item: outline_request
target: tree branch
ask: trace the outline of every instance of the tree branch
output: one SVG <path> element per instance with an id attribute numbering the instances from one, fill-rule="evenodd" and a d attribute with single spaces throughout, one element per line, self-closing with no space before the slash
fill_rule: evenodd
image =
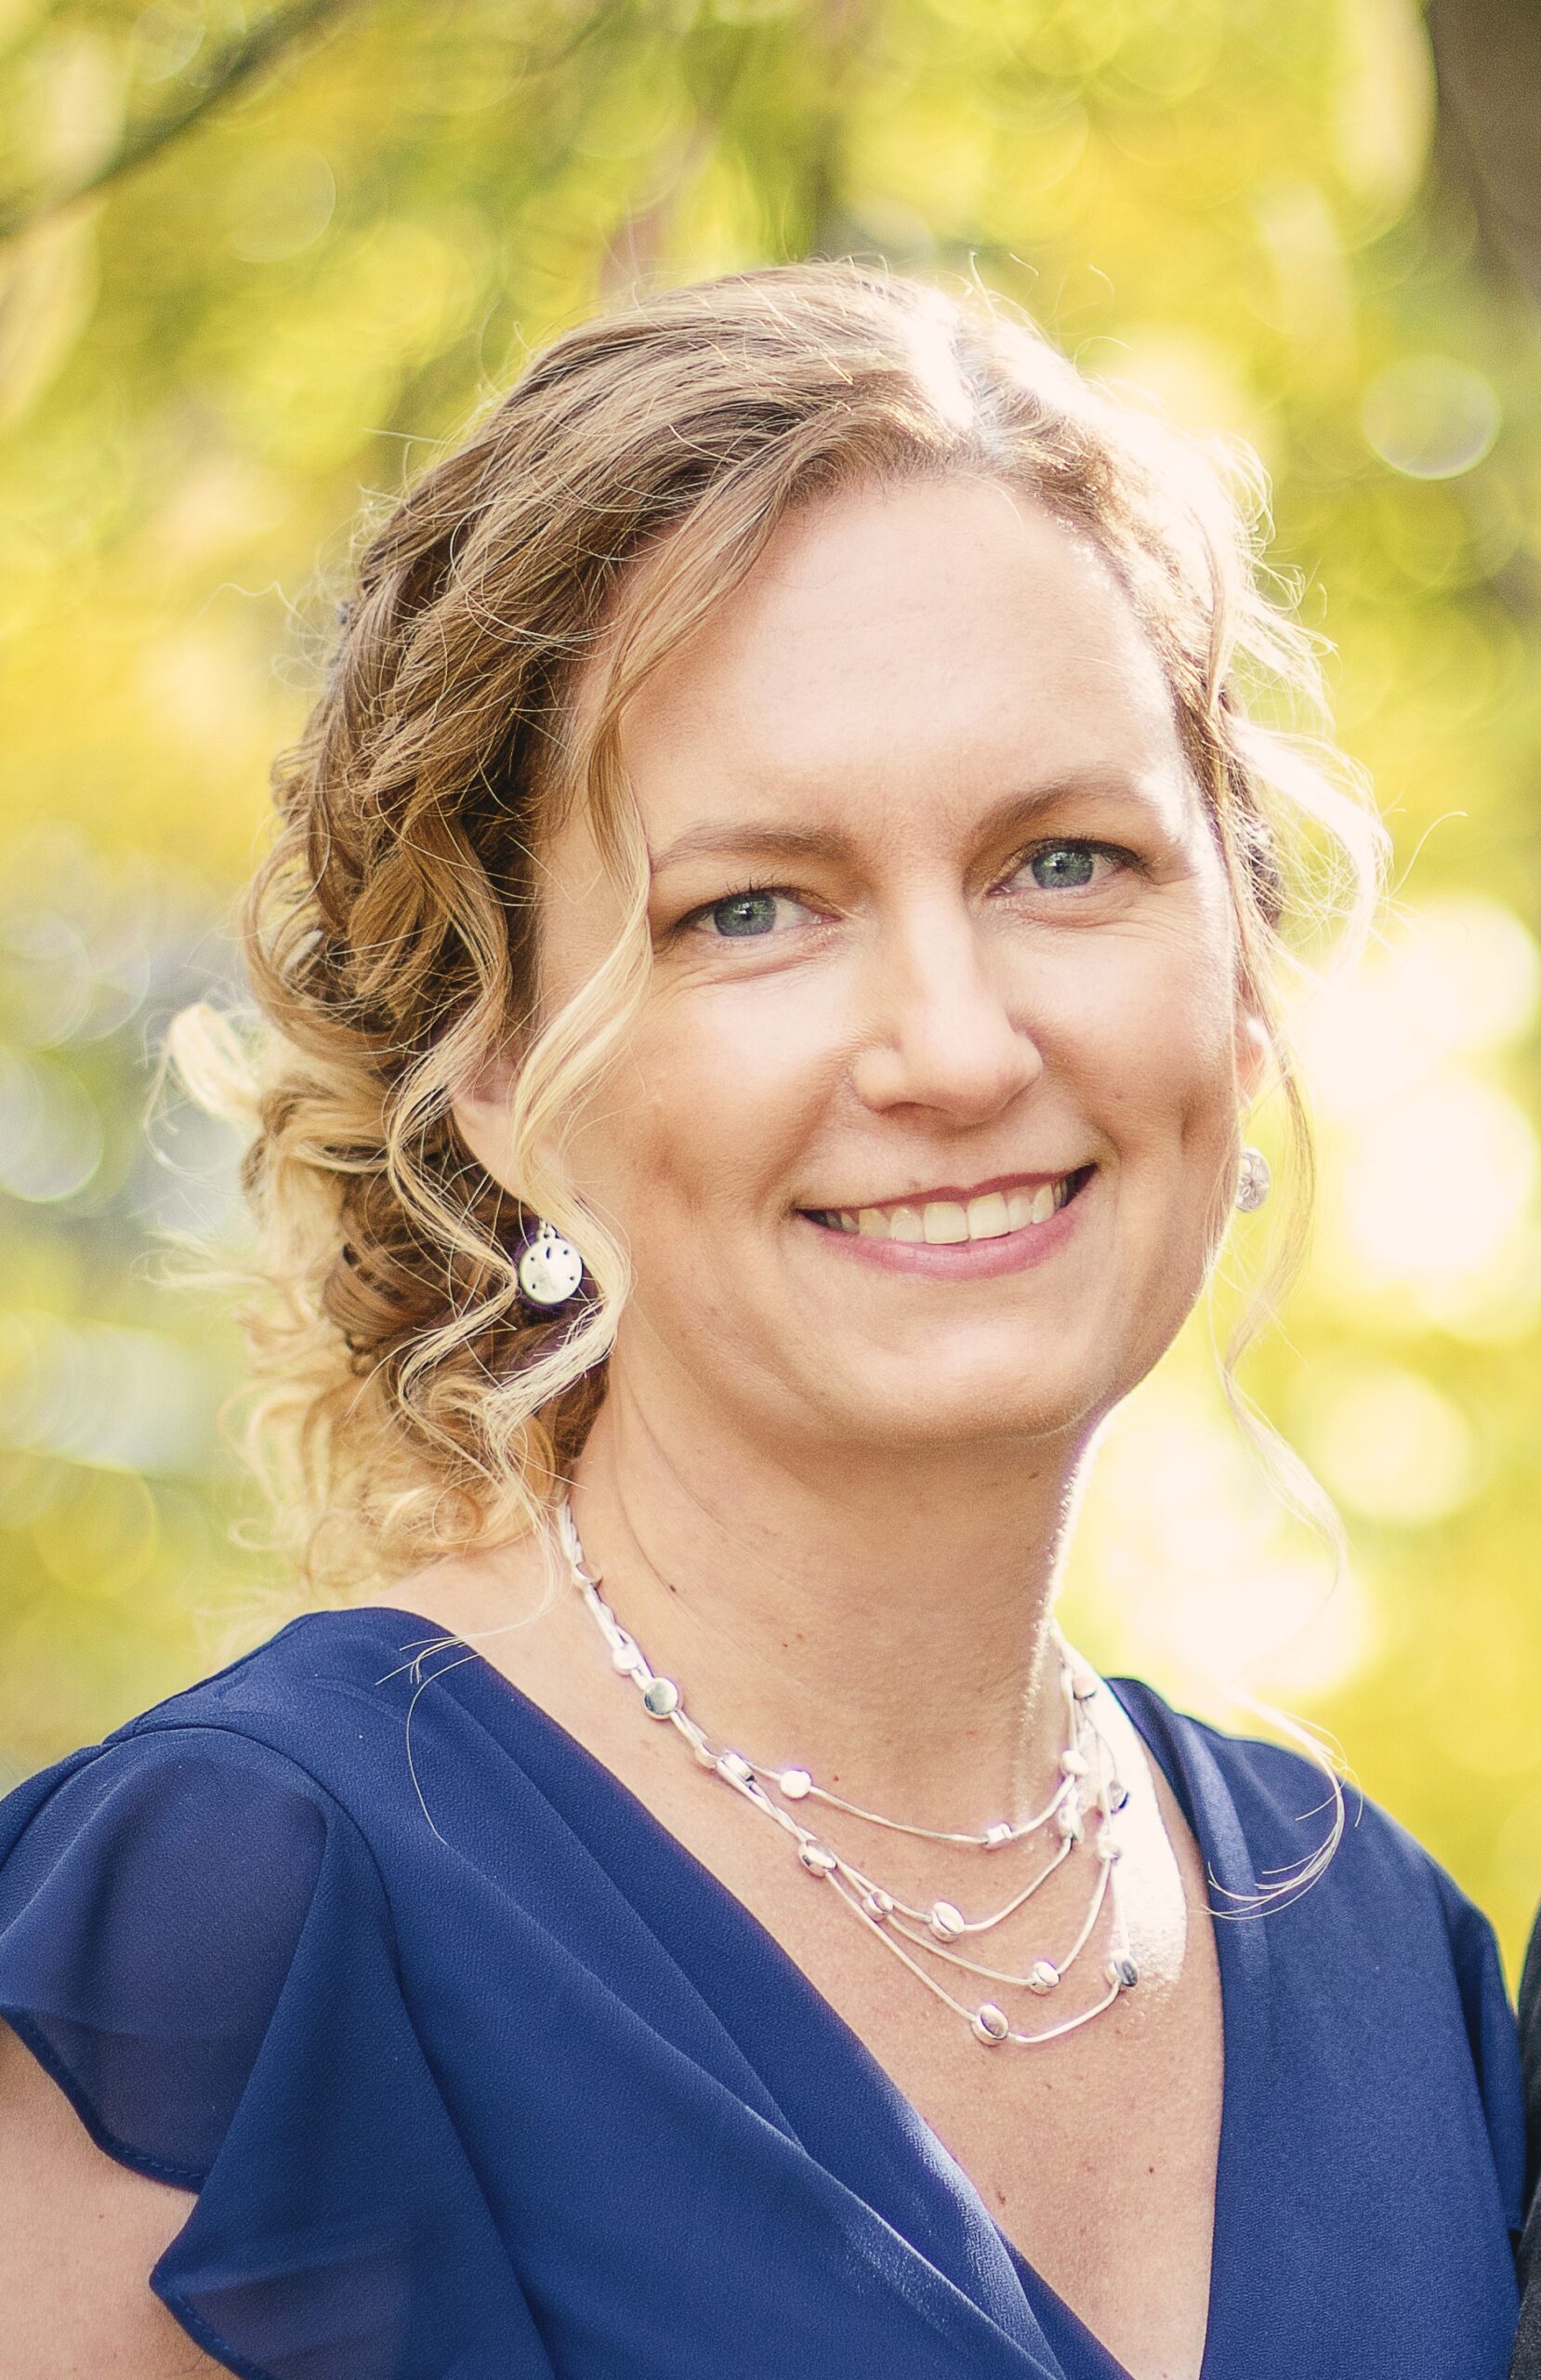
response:
<path id="1" fill-rule="evenodd" d="M 181 103 L 126 128 L 116 149 L 86 176 L 59 189 L 22 193 L 0 203 L 0 244 L 12 239 L 94 196 L 157 155 L 260 73 L 297 41 L 346 8 L 355 0 L 294 0 L 290 7 L 275 9 L 248 34 L 227 47 L 207 76 Z"/>

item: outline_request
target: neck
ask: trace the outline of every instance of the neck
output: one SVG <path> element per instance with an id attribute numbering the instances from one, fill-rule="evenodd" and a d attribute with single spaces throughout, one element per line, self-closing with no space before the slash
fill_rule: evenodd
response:
<path id="1" fill-rule="evenodd" d="M 921 1824 L 965 1829 L 1026 1811 L 1054 1775 L 1064 1724 L 1048 1611 L 1081 1446 L 999 1445 L 889 1455 L 838 1448 L 833 1456 L 766 1448 L 715 1416 L 672 1413 L 665 1430 L 616 1377 L 576 1469 L 573 1506 L 590 1570 L 656 1671 L 677 1681 L 691 1714 L 712 1735 L 764 1764 L 796 1764 L 856 1802 Z"/>

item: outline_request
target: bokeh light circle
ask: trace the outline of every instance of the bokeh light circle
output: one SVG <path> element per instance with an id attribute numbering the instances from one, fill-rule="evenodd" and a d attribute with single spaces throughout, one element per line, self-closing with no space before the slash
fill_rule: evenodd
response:
<path id="1" fill-rule="evenodd" d="M 1362 427 L 1370 448 L 1395 471 L 1417 480 L 1442 480 L 1459 476 L 1482 462 L 1495 443 L 1502 411 L 1495 390 L 1482 374 L 1438 353 L 1406 357 L 1379 374 L 1364 390 L 1361 407 Z"/>

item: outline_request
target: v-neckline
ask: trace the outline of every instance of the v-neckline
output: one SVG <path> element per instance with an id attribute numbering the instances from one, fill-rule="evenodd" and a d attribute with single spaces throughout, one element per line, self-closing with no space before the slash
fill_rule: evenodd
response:
<path id="1" fill-rule="evenodd" d="M 1131 2380 L 1126 2369 L 990 2215 L 977 2186 L 881 2062 L 762 1921 L 604 1762 L 483 1653 L 405 1606 L 376 1605 L 300 1616 L 294 1628 L 334 1617 L 421 1630 L 425 1661 L 435 1647 L 455 1652 L 431 1677 L 478 1676 L 505 1710 L 556 1746 L 587 1781 L 612 1794 L 659 1854 L 672 1858 L 697 1894 L 726 1916 L 802 2005 L 805 2021 L 835 2044 L 856 2089 L 880 2103 L 889 2123 L 927 2150 L 927 2166 L 945 2175 L 982 2233 L 996 2241 L 1032 2323 L 1064 2380 L 1082 2380 L 1081 2373 L 1064 2373 L 1053 2340 L 1042 2328 L 1038 2296 L 1051 2307 L 1050 2329 L 1061 2329 L 1066 2317 L 1105 2371 L 1087 2370 L 1084 2380 Z M 1259 1891 L 1232 1798 L 1195 1722 L 1182 1718 L 1139 1679 L 1109 1678 L 1107 1683 L 1173 1793 L 1196 1843 L 1218 1911 L 1212 1908 L 1220 1992 L 1223 2070 L 1205 2336 L 1198 2380 L 1221 2380 L 1231 2239 L 1238 2227 L 1239 2178 L 1245 2165 L 1239 2148 L 1258 2072 L 1258 2030 L 1267 2005 L 1267 1927 L 1245 1914 L 1245 1902 Z M 394 1646 L 399 1653 L 415 1649 L 411 1640 Z"/>

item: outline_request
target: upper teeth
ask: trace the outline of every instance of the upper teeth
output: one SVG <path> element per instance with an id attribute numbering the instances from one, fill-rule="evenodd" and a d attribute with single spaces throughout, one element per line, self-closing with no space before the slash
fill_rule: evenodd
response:
<path id="1" fill-rule="evenodd" d="M 1072 1177 L 1067 1175 L 1034 1187 L 983 1194 L 968 1201 L 932 1200 L 917 1205 L 902 1204 L 824 1210 L 820 1219 L 831 1227 L 862 1236 L 938 1245 L 994 1238 L 1047 1220 L 1068 1198 Z"/>

